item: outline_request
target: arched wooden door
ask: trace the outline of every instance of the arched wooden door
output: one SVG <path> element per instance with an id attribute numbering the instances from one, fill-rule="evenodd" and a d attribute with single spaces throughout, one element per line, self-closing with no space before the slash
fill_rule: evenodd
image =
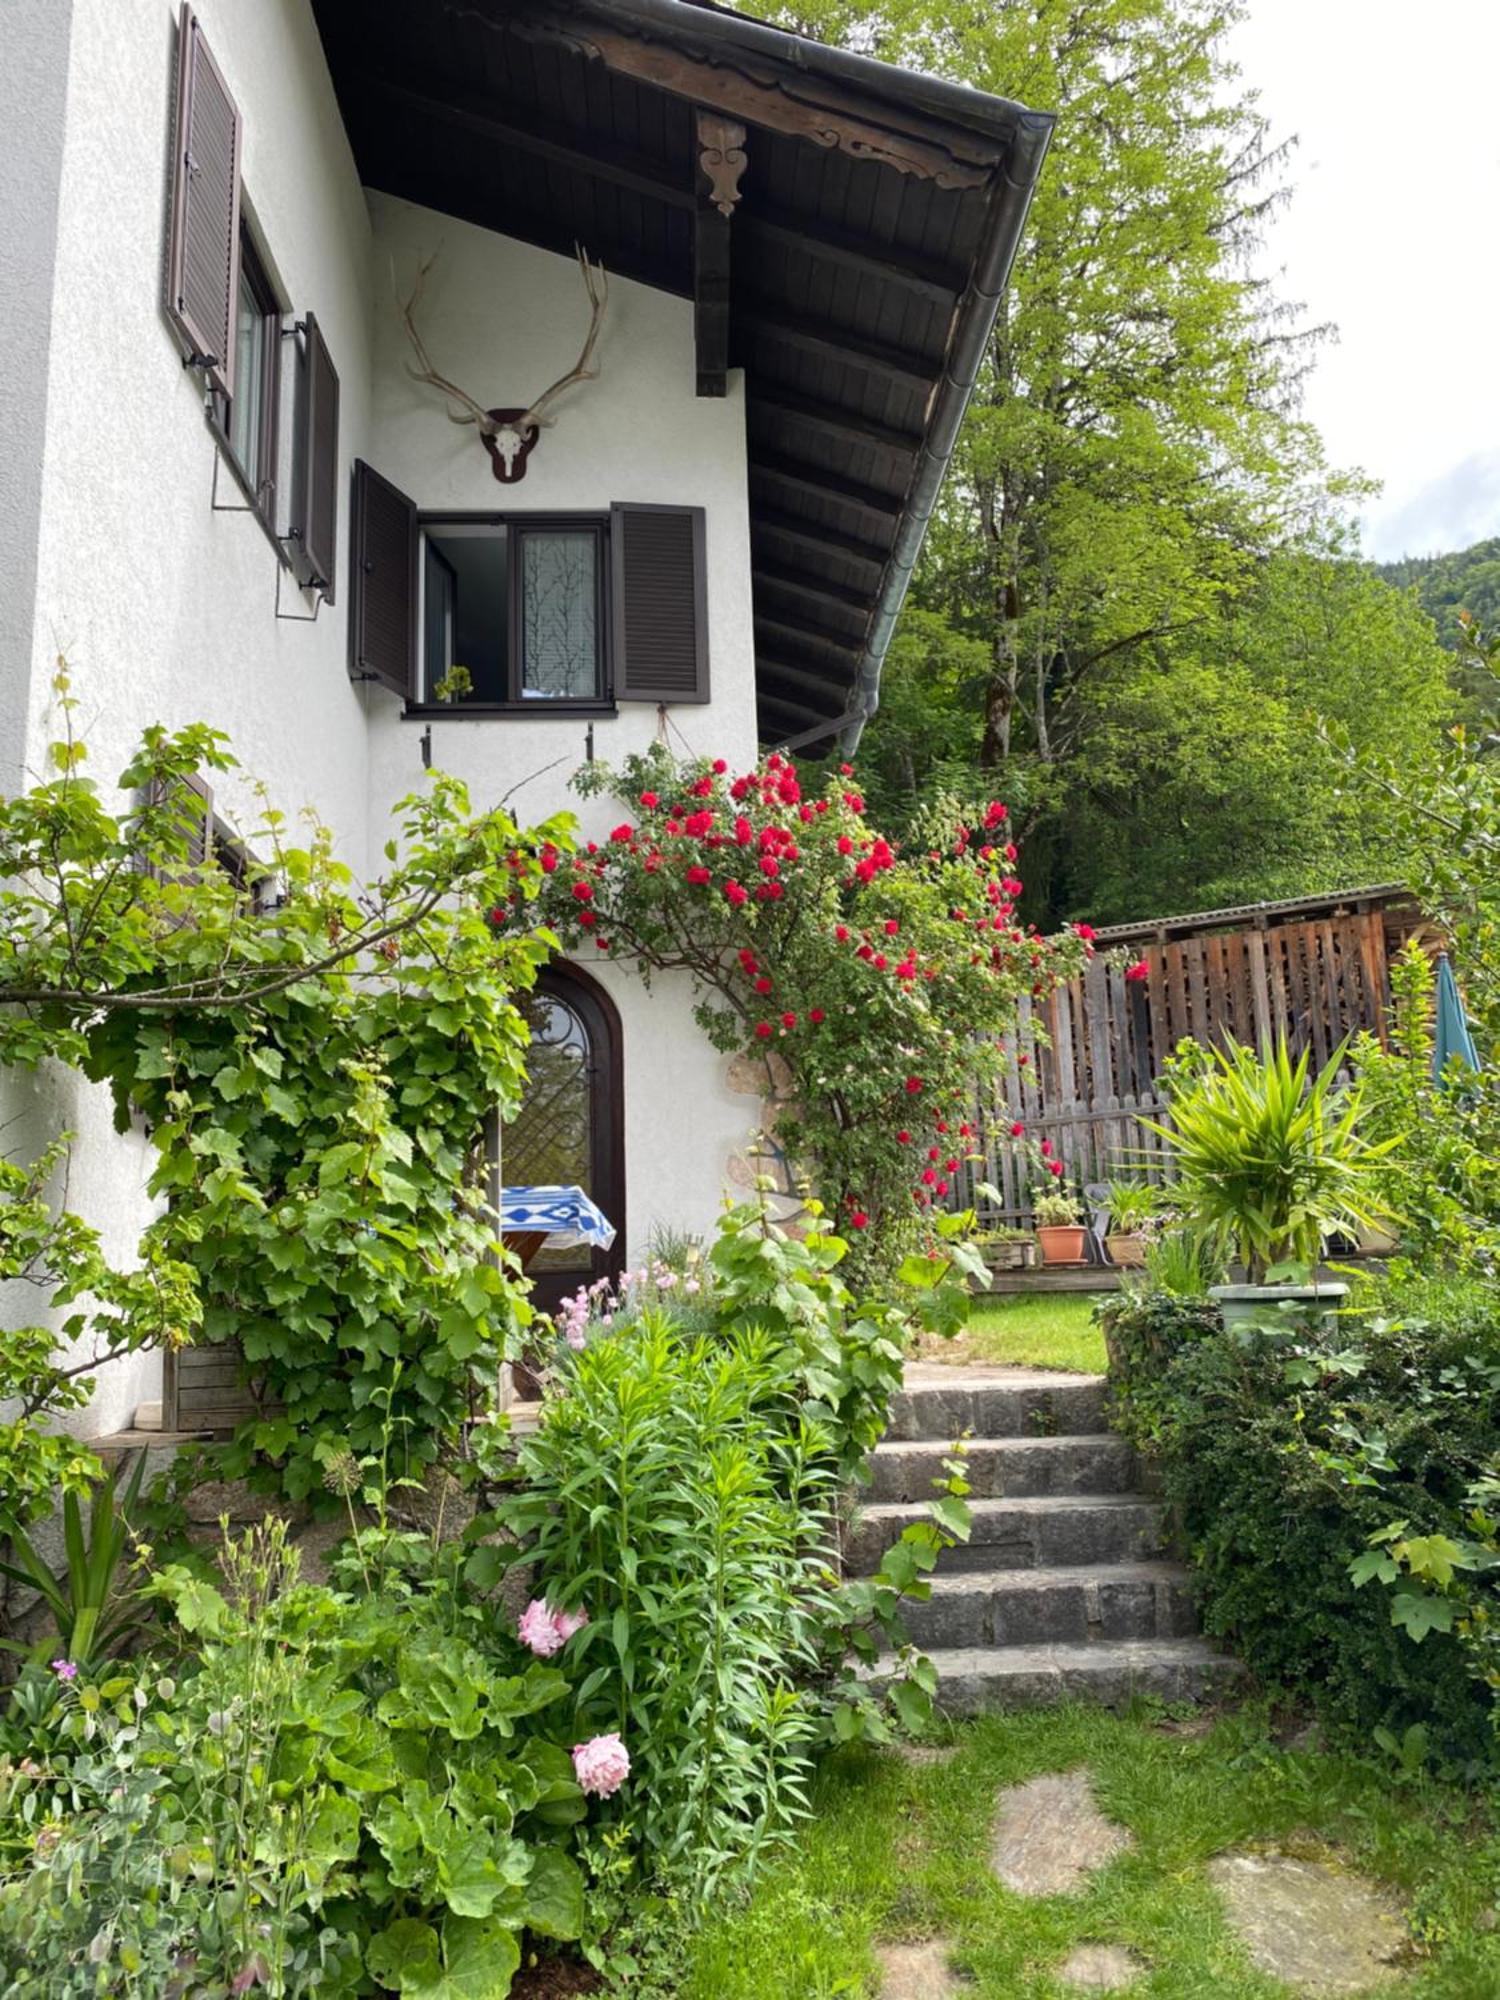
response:
<path id="1" fill-rule="evenodd" d="M 508 1185 L 580 1185 L 616 1227 L 615 1243 L 609 1252 L 579 1248 L 540 1251 L 529 1267 L 535 1306 L 550 1313 L 564 1297 L 602 1276 L 617 1278 L 623 1269 L 626 1231 L 623 1132 L 623 1069 L 619 1015 L 608 995 L 588 976 L 566 966 L 546 969 L 522 1005 L 532 1029 L 527 1093 L 515 1117 L 501 1132 L 501 1181 Z"/>

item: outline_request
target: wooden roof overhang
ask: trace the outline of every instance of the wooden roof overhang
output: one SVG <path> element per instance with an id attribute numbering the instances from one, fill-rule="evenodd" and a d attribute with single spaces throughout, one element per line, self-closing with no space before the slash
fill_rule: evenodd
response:
<path id="1" fill-rule="evenodd" d="M 994 320 L 1054 121 L 1010 102 L 808 41 L 702 0 L 312 0 L 358 169 L 365 184 L 565 255 L 579 242 L 610 270 L 694 301 L 698 394 L 723 395 L 728 368 L 745 371 L 758 706 L 762 739 L 816 751 L 853 743 L 876 704 L 881 665 Z"/>

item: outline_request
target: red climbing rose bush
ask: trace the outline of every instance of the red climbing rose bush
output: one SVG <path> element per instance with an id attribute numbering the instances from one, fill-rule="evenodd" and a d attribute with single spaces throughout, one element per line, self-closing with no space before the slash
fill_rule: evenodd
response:
<path id="1" fill-rule="evenodd" d="M 592 764 L 574 781 L 579 790 L 618 798 L 623 814 L 611 833 L 551 862 L 539 910 L 571 953 L 630 962 L 647 982 L 665 972 L 684 972 L 695 982 L 698 1021 L 718 1049 L 781 1058 L 786 1068 L 777 1138 L 863 1258 L 886 1265 L 914 1246 L 932 1209 L 942 1209 L 974 1141 L 973 1108 L 1008 1060 L 1022 995 L 1040 996 L 1074 973 L 1089 946 L 1077 933 L 1046 939 L 1017 920 L 1018 860 L 1004 804 L 936 799 L 904 850 L 870 824 L 854 771 L 846 764 L 815 780 L 775 753 L 754 770 L 733 776 L 723 760 L 679 762 L 660 745 L 614 769 Z M 496 906 L 496 927 L 532 920 L 536 913 Z"/>

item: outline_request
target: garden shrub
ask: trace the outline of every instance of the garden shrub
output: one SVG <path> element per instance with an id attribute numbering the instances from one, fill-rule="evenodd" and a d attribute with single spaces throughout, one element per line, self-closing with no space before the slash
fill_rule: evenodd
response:
<path id="1" fill-rule="evenodd" d="M 1170 1366 L 1190 1345 L 1219 1336 L 1223 1328 L 1218 1308 L 1205 1297 L 1175 1295 L 1164 1290 L 1131 1287 L 1116 1294 L 1096 1309 L 1095 1317 L 1104 1335 L 1108 1359 L 1110 1396 L 1115 1425 L 1139 1450 L 1158 1452 L 1177 1406 L 1170 1384 Z"/>
<path id="2" fill-rule="evenodd" d="M 576 1331 L 583 1344 L 560 1359 L 541 1430 L 521 1443 L 516 1474 L 522 1496 L 502 1504 L 496 1518 L 529 1539 L 548 1608 L 589 1618 L 571 1641 L 586 1671 L 575 1696 L 579 1732 L 616 1734 L 629 1747 L 633 1783 L 614 1811 L 644 1870 L 700 1896 L 784 1838 L 805 1809 L 805 1786 L 816 1746 L 890 1731 L 845 1662 L 851 1646 L 873 1655 L 872 1621 L 899 1647 L 898 1600 L 923 1584 L 942 1543 L 967 1533 L 961 1474 L 934 1500 L 932 1518 L 914 1525 L 874 1579 L 838 1580 L 839 1499 L 884 1431 L 890 1394 L 901 1382 L 903 1321 L 893 1307 L 859 1303 L 838 1275 L 846 1244 L 814 1227 L 803 1239 L 786 1234 L 754 1201 L 729 1210 L 704 1263 L 694 1328 L 673 1319 L 670 1290 Z M 965 1302 L 956 1264 L 916 1262 L 914 1296 L 934 1324 Z M 925 1721 L 935 1680 L 927 1663 L 912 1656 L 892 1695 L 905 1720 Z M 481 1580 L 494 1553 L 485 1549 L 474 1560 Z"/>
<path id="3" fill-rule="evenodd" d="M 174 733 L 152 726 L 117 781 L 121 804 L 107 806 L 71 726 L 76 700 L 60 672 L 56 697 L 66 729 L 46 780 L 0 802 L 0 1064 L 68 1063 L 113 1091 L 118 1125 L 144 1121 L 155 1155 L 148 1189 L 164 1206 L 141 1236 L 137 1274 L 109 1272 L 84 1227 L 65 1216 L 37 1241 L 55 1149 L 32 1171 L 0 1176 L 0 1278 L 29 1257 L 86 1347 L 77 1377 L 36 1331 L 0 1370 L 0 1392 L 20 1395 L 19 1423 L 0 1434 L 0 1468 L 24 1513 L 54 1476 L 76 1482 L 86 1468 L 47 1436 L 100 1360 L 143 1344 L 238 1340 L 265 1392 L 266 1415 L 243 1431 L 228 1465 L 243 1472 L 257 1455 L 295 1499 L 317 1493 L 322 1453 L 343 1443 L 367 1450 L 393 1413 L 409 1458 L 429 1462 L 450 1446 L 530 1311 L 512 1271 L 494 1260 L 494 1221 L 483 1200 L 482 1135 L 490 1115 L 512 1111 L 524 1085 L 528 1028 L 516 1004 L 557 941 L 535 924 L 502 940 L 489 920 L 498 884 L 524 904 L 568 839 L 564 819 L 525 832 L 501 809 L 475 814 L 462 784 L 437 772 L 397 807 L 382 875 L 357 884 L 315 820 L 302 845 L 271 807 L 244 829 L 238 868 L 216 865 L 202 782 L 234 764 L 221 735 L 199 723 Z"/>
<path id="4" fill-rule="evenodd" d="M 184 1636 L 181 1662 L 146 1659 L 97 1679 L 32 1670 L 0 1731 L 0 1965 L 7 1993 L 36 1995 L 287 1993 L 504 1993 L 521 1958 L 521 1934 L 573 1939 L 585 1928 L 584 1878 L 569 1848 L 586 1806 L 562 1721 L 570 1675 L 531 1657 L 488 1608 L 454 1588 L 459 1551 L 413 1580 L 387 1562 L 374 1592 L 300 1584 L 279 1523 L 226 1547 L 224 1588 L 170 1567 L 156 1581 Z"/>
<path id="5" fill-rule="evenodd" d="M 1114 1329 L 1125 1362 L 1113 1385 L 1124 1430 L 1156 1455 L 1201 1587 L 1204 1629 L 1224 1637 L 1260 1677 L 1306 1691 L 1332 1726 L 1360 1739 L 1423 1724 L 1433 1753 L 1463 1764 L 1490 1757 L 1489 1694 L 1471 1675 L 1459 1634 L 1403 1608 L 1368 1561 L 1371 1540 L 1406 1522 L 1413 1536 L 1462 1535 L 1471 1487 L 1493 1462 L 1500 1409 L 1500 1298 L 1484 1285 L 1410 1280 L 1369 1289 L 1327 1334 L 1313 1334 L 1291 1317 L 1232 1332 L 1210 1329 L 1203 1305 L 1156 1297 L 1123 1309 Z"/>
<path id="6" fill-rule="evenodd" d="M 1017 1039 L 1019 1001 L 1043 996 L 1080 967 L 1091 947 L 1080 931 L 1044 939 L 1017 919 L 1018 857 L 1006 805 L 935 798 L 902 848 L 871 826 L 850 765 L 836 767 L 814 787 L 791 761 L 773 753 L 756 769 L 731 778 L 723 759 L 679 762 L 660 746 L 615 770 L 594 763 L 574 780 L 581 791 L 609 793 L 627 815 L 606 839 L 554 867 L 541 897 L 541 912 L 569 947 L 632 965 L 645 981 L 670 970 L 692 979 L 699 1025 L 719 1050 L 781 1060 L 790 1079 L 776 1140 L 848 1237 L 856 1263 L 889 1271 L 924 1236 L 923 1219 L 942 1209 L 976 1149 L 973 1116 L 1013 1059 L 1031 1059 Z M 502 936 L 534 919 L 520 897 L 493 913 Z"/>

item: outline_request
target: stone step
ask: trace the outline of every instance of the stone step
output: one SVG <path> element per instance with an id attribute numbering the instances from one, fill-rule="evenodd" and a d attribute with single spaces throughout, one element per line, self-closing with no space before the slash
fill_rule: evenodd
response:
<path id="1" fill-rule="evenodd" d="M 1124 1439 L 1106 1433 L 1084 1436 L 975 1438 L 966 1443 L 965 1470 L 973 1498 L 1124 1493 L 1130 1491 L 1136 1476 L 1135 1454 Z M 928 1440 L 881 1443 L 870 1457 L 870 1498 L 877 1502 L 920 1501 L 932 1498 L 935 1481 L 945 1478 L 944 1461 L 952 1452 L 951 1443 Z"/>
<path id="2" fill-rule="evenodd" d="M 905 1387 L 893 1397 L 886 1440 L 893 1442 L 928 1440 L 950 1442 L 966 1434 L 982 1438 L 1100 1434 L 1107 1429 L 1104 1411 L 1104 1377 L 1013 1369 L 989 1379 L 933 1366 L 930 1372 L 908 1371 Z"/>
<path id="3" fill-rule="evenodd" d="M 940 1676 L 936 1703 L 947 1715 L 964 1716 L 991 1708 L 1040 1706 L 1068 1698 L 1088 1699 L 1110 1707 L 1122 1707 L 1142 1694 L 1171 1701 L 1208 1699 L 1233 1684 L 1245 1672 L 1241 1664 L 1197 1637 L 1078 1645 L 1048 1645 L 936 1650 L 929 1655 Z M 885 1655 L 868 1670 L 870 1679 L 889 1679 L 896 1668 L 894 1659 Z"/>
<path id="4" fill-rule="evenodd" d="M 1173 1563 L 1093 1565 L 943 1574 L 932 1577 L 930 1598 L 903 1602 L 901 1618 L 913 1643 L 922 1648 L 1032 1647 L 1045 1644 L 1096 1645 L 1119 1640 L 1173 1639 L 1196 1635 L 1198 1626 L 1188 1570 Z"/>
<path id="5" fill-rule="evenodd" d="M 1164 1552 L 1166 1535 L 1163 1505 L 1129 1495 L 975 1499 L 970 1504 L 972 1523 L 970 1542 L 945 1549 L 938 1558 L 939 1572 L 1025 1570 L 1074 1564 L 1135 1563 L 1151 1560 Z M 902 1502 L 870 1504 L 859 1511 L 845 1534 L 844 1565 L 850 1574 L 873 1574 L 884 1550 L 898 1540 L 908 1525 L 928 1518 L 923 1504 Z"/>

